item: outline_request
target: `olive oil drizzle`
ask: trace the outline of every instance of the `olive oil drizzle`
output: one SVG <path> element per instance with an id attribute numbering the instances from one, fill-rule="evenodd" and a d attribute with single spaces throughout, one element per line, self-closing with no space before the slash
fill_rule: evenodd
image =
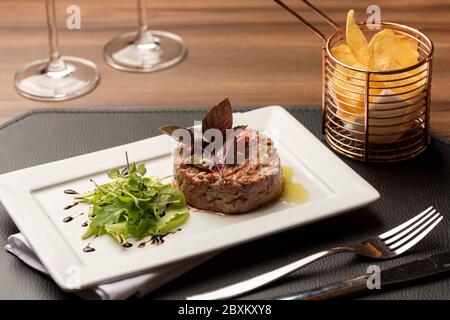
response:
<path id="1" fill-rule="evenodd" d="M 302 184 L 292 181 L 293 175 L 293 169 L 288 166 L 282 166 L 283 173 L 283 177 L 284 181 L 283 190 L 281 197 L 281 200 L 289 203 L 298 204 L 305 203 L 308 199 L 309 193 Z"/>

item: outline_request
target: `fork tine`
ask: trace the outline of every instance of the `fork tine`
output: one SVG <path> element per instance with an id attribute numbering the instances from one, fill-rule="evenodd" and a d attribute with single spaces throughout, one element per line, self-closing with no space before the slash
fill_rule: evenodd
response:
<path id="1" fill-rule="evenodd" d="M 418 233 L 429 225 L 434 221 L 441 216 L 440 213 L 438 213 L 435 215 L 430 219 L 418 228 L 409 234 L 405 237 L 391 245 L 388 247 L 392 250 L 394 250 L 402 245 L 406 243 L 411 239 Z"/>
<path id="2" fill-rule="evenodd" d="M 389 245 L 395 242 L 411 232 L 412 231 L 417 227 L 429 219 L 436 211 L 436 209 L 434 209 L 419 220 L 413 224 L 409 227 L 400 232 L 384 241 L 386 245 Z"/>
<path id="3" fill-rule="evenodd" d="M 433 209 L 433 206 L 430 206 L 430 207 L 421 213 L 417 215 L 409 220 L 398 226 L 384 233 L 379 235 L 378 237 L 382 239 L 385 239 L 393 235 L 402 230 L 421 218 L 421 217 L 425 215 L 432 209 Z"/>
<path id="4" fill-rule="evenodd" d="M 411 248 L 424 238 L 427 234 L 433 230 L 443 219 L 442 215 L 439 219 L 438 219 L 431 225 L 421 233 L 418 235 L 412 240 L 403 246 L 395 250 L 394 252 L 398 255 L 403 253 Z"/>

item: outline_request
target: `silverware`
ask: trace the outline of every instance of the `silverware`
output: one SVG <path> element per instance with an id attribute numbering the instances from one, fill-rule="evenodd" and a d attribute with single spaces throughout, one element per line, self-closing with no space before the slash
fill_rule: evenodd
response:
<path id="1" fill-rule="evenodd" d="M 304 258 L 285 266 L 247 280 L 226 287 L 202 294 L 187 297 L 188 300 L 225 299 L 238 296 L 264 286 L 289 274 L 321 258 L 339 253 L 352 253 L 376 259 L 391 259 L 407 251 L 420 241 L 440 223 L 443 218 L 439 212 L 432 206 L 404 223 L 390 230 L 375 237 L 350 246 L 335 247 L 328 250 L 322 251 Z"/>
<path id="2" fill-rule="evenodd" d="M 380 272 L 380 289 L 396 284 L 414 280 L 441 273 L 450 271 L 450 251 L 439 254 L 412 261 L 395 267 L 384 270 Z M 370 290 L 367 284 L 369 277 L 373 274 L 365 274 L 354 278 L 327 285 L 322 287 L 279 298 L 277 300 L 314 300 L 334 298 L 358 292 L 367 291 L 379 291 L 374 289 Z"/>

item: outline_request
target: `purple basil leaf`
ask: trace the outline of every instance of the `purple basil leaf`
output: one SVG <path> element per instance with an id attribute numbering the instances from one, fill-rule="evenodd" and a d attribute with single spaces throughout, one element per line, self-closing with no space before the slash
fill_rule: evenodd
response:
<path id="1" fill-rule="evenodd" d="M 230 102 L 228 98 L 227 98 L 221 102 L 210 110 L 208 112 L 203 119 L 202 124 L 202 133 L 209 129 L 216 129 L 220 130 L 225 138 L 225 130 L 232 128 L 232 121 L 233 123 L 232 114 L 232 110 Z"/>
<path id="2" fill-rule="evenodd" d="M 178 126 L 172 125 L 166 125 L 168 126 L 164 126 L 160 127 L 160 131 L 161 131 L 166 134 L 170 136 L 172 136 L 173 132 L 178 129 L 186 129 L 186 128 Z"/>
<path id="3" fill-rule="evenodd" d="M 194 132 L 192 128 L 188 128 L 177 126 L 171 125 L 167 125 L 169 126 L 164 126 L 160 127 L 160 131 L 170 136 L 176 140 L 178 142 L 180 142 L 186 145 L 188 145 L 187 141 L 181 141 L 182 139 L 173 135 L 174 131 L 179 129 L 188 130 L 190 134 L 190 145 L 193 145 L 194 143 Z"/>

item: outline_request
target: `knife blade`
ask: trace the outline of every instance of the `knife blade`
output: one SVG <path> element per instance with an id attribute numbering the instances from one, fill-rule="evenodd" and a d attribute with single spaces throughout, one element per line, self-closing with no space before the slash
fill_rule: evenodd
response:
<path id="1" fill-rule="evenodd" d="M 380 271 L 380 282 L 381 288 L 426 277 L 440 273 L 450 271 L 450 251 L 426 257 L 409 262 L 384 270 Z M 292 295 L 276 298 L 278 300 L 313 300 L 328 299 L 363 291 L 371 291 L 368 286 L 368 280 L 374 274 L 368 273 L 353 278 L 330 284 L 310 290 L 297 293 Z"/>

